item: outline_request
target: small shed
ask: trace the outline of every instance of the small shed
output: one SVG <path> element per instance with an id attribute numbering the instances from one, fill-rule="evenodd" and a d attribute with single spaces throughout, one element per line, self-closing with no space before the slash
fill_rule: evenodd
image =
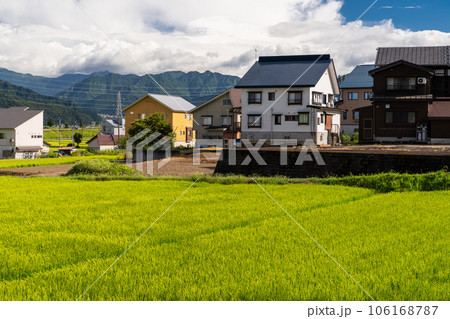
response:
<path id="1" fill-rule="evenodd" d="M 58 149 L 58 152 L 62 155 L 70 155 L 77 150 L 75 149 L 77 148 L 70 146 L 66 146 L 68 147 L 63 147 Z"/>
<path id="2" fill-rule="evenodd" d="M 116 148 L 117 148 L 117 141 L 120 137 L 118 135 L 98 134 L 98 135 L 94 137 L 87 142 L 89 148 L 90 148 L 97 151 L 112 150 Z"/>

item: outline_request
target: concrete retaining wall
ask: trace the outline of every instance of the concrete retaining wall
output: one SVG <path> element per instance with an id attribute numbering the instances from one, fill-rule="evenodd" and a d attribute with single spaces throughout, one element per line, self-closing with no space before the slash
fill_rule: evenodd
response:
<path id="1" fill-rule="evenodd" d="M 229 165 L 229 150 L 223 150 L 223 160 L 218 162 L 214 173 L 225 174 L 237 174 L 250 176 L 255 174 L 261 176 L 274 176 L 278 175 L 296 178 L 338 176 L 369 174 L 373 174 L 393 171 L 401 173 L 425 173 L 440 170 L 446 167 L 450 167 L 450 156 L 408 155 L 386 154 L 378 154 L 323 152 L 320 153 L 326 165 L 318 165 L 316 161 L 306 161 L 301 165 L 295 165 L 300 153 L 299 151 L 289 151 L 287 154 L 287 161 L 288 165 L 281 165 L 280 156 L 280 152 L 275 150 L 261 150 L 258 152 L 268 165 L 259 165 L 252 156 L 251 162 L 247 165 L 241 165 L 250 153 L 245 149 L 240 149 L 236 150 L 236 165 Z"/>

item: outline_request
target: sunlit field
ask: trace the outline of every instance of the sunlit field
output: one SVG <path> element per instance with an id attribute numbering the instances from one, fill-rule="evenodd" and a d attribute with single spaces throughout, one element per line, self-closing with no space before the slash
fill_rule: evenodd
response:
<path id="1" fill-rule="evenodd" d="M 80 300 L 371 300 L 339 267 L 259 186 L 252 184 L 221 185 L 201 182 L 192 186 L 106 274 L 83 296 Z M 75 300 L 151 225 L 156 221 L 193 182 L 187 181 L 172 181 L 166 180 L 94 182 L 62 178 L 28 178 L 0 177 L 0 300 Z M 450 294 L 448 239 L 450 214 L 450 192 L 413 192 L 380 194 L 368 189 L 307 184 L 269 185 L 263 184 L 264 188 L 370 294 L 375 300 L 449 300 Z"/>

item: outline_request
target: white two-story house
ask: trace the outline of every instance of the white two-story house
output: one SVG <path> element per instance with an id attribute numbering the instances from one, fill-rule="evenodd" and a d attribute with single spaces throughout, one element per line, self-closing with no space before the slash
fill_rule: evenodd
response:
<path id="1" fill-rule="evenodd" d="M 43 133 L 44 111 L 34 110 L 30 110 L 24 107 L 10 107 L 12 108 L 0 109 L 0 159 L 35 159 L 43 148 Z"/>
<path id="2" fill-rule="evenodd" d="M 334 144 L 339 139 L 340 129 L 340 111 L 334 105 L 334 96 L 339 94 L 339 88 L 334 63 L 329 55 L 304 55 L 300 56 L 281 56 L 261 57 L 250 69 L 237 84 L 235 88 L 242 89 L 242 138 L 254 141 L 262 139 L 270 140 L 289 139 L 296 139 L 299 145 L 307 139 L 311 139 L 318 145 Z"/>
<path id="3" fill-rule="evenodd" d="M 125 126 L 125 120 L 123 117 L 121 120 L 121 124 L 119 125 L 117 119 L 103 119 L 102 124 L 102 129 L 101 133 L 103 134 L 116 135 L 124 136 L 126 135 Z"/>

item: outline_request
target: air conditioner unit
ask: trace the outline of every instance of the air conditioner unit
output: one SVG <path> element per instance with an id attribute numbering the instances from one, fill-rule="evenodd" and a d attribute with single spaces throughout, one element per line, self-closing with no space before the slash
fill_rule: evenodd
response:
<path id="1" fill-rule="evenodd" d="M 15 141 L 14 137 L 13 139 L 12 137 L 10 140 L 11 143 L 14 143 Z"/>
<path id="2" fill-rule="evenodd" d="M 427 79 L 423 77 L 419 77 L 417 80 L 417 84 L 425 84 L 427 83 Z"/>

